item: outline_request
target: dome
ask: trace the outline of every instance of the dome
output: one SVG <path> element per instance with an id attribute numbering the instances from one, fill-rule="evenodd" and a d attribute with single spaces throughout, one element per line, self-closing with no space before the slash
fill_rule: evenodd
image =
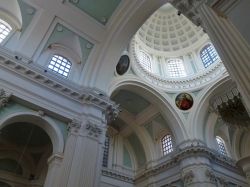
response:
<path id="1" fill-rule="evenodd" d="M 181 50 L 184 48 L 192 47 L 193 45 L 203 37 L 207 38 L 207 35 L 203 31 L 201 27 L 196 26 L 184 16 L 182 14 L 178 15 L 178 11 L 170 4 L 166 4 L 153 14 L 142 26 L 139 30 L 137 34 L 138 39 L 151 49 L 158 51 L 169 52 Z"/>
<path id="2" fill-rule="evenodd" d="M 132 65 L 136 73 L 147 81 L 157 85 L 165 90 L 172 91 L 201 89 L 200 88 L 222 76 L 226 71 L 220 59 L 207 34 L 203 30 L 202 28 L 195 25 L 187 18 L 183 15 L 178 13 L 178 10 L 168 3 L 157 10 L 141 27 L 137 32 L 131 41 L 130 46 L 130 56 L 133 62 Z"/>

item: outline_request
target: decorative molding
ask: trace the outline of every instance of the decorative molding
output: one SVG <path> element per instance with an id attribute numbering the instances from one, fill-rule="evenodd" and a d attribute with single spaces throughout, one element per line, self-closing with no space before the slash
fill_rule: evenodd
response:
<path id="1" fill-rule="evenodd" d="M 161 76 L 156 75 L 148 71 L 140 65 L 140 63 L 136 53 L 136 46 L 135 48 L 136 43 L 135 38 L 133 38 L 130 44 L 131 58 L 133 69 L 136 74 L 141 77 L 146 81 L 151 83 L 159 87 L 164 90 L 173 91 L 183 91 L 183 89 L 194 89 L 203 87 L 213 81 L 220 77 L 224 76 L 228 76 L 228 74 L 222 62 L 214 63 L 216 64 L 211 65 L 211 67 L 207 68 L 203 71 L 194 75 L 182 78 L 175 79 L 171 78 L 165 78 Z"/>
<path id="2" fill-rule="evenodd" d="M 67 130 L 72 133 L 72 132 L 77 133 L 78 133 L 82 125 L 81 126 L 81 121 L 77 120 L 78 119 L 73 119 L 68 125 L 68 129 Z"/>
<path id="3" fill-rule="evenodd" d="M 133 185 L 134 181 L 133 177 L 127 176 L 123 174 L 119 173 L 116 171 L 110 170 L 105 168 L 105 170 L 103 167 L 102 171 L 102 175 L 105 176 L 109 177 L 122 181 L 130 183 L 132 183 Z"/>
<path id="4" fill-rule="evenodd" d="M 210 100 L 210 104 L 213 108 L 216 113 L 220 116 L 222 121 L 230 127 L 233 127 L 249 129 L 250 127 L 250 119 L 249 115 L 242 102 L 240 94 L 235 85 L 234 87 L 230 87 L 229 89 L 224 90 L 221 94 L 217 94 L 216 97 L 215 97 Z"/>
<path id="5" fill-rule="evenodd" d="M 9 101 L 11 94 L 5 93 L 7 92 L 3 89 L 0 89 L 0 109 L 6 106 Z"/>
<path id="6" fill-rule="evenodd" d="M 182 179 L 185 186 L 191 184 L 192 183 L 195 176 L 193 171 L 191 170 L 188 171 L 182 174 Z"/>
<path id="7" fill-rule="evenodd" d="M 0 66 L 2 69 L 6 69 L 10 71 L 20 75 L 25 78 L 29 79 L 30 81 L 35 82 L 58 93 L 58 94 L 63 95 L 82 104 L 89 104 L 97 107 L 102 110 L 106 112 L 108 120 L 111 120 L 116 118 L 119 112 L 119 105 L 115 104 L 115 102 L 111 101 L 106 94 L 99 90 L 94 88 L 82 87 L 72 82 L 66 81 L 57 77 L 44 72 L 44 67 L 39 66 L 36 64 L 30 63 L 31 60 L 24 57 L 19 56 L 15 57 L 16 55 L 5 49 L 1 48 L 0 51 Z"/>
<path id="8" fill-rule="evenodd" d="M 175 149 L 172 153 L 170 158 L 164 162 L 157 165 L 137 175 L 135 179 L 137 181 L 144 179 L 146 177 L 153 176 L 160 173 L 165 171 L 171 168 L 179 165 L 182 160 L 187 158 L 190 157 L 199 156 L 208 158 L 212 163 L 218 164 L 232 171 L 241 175 L 242 173 L 238 170 L 239 168 L 240 167 L 236 166 L 236 162 L 230 158 L 222 155 L 218 152 L 214 150 L 210 149 L 198 142 L 196 143 L 193 142 L 187 146 L 181 149 L 182 148 Z"/>
<path id="9" fill-rule="evenodd" d="M 45 112 L 41 110 L 40 111 L 39 109 L 38 114 L 40 117 L 44 117 L 45 116 Z"/>
<path id="10" fill-rule="evenodd" d="M 102 129 L 97 125 L 90 122 L 89 121 L 86 125 L 86 130 L 88 131 L 88 135 L 93 137 L 98 138 L 102 133 Z"/>
<path id="11" fill-rule="evenodd" d="M 205 171 L 205 175 L 209 180 L 210 182 L 215 183 L 216 181 L 216 176 L 214 172 L 210 169 L 208 169 Z"/>

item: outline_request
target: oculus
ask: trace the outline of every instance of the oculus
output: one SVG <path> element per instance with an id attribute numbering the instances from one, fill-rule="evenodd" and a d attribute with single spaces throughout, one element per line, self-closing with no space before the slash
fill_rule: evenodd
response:
<path id="1" fill-rule="evenodd" d="M 116 72 L 120 75 L 122 75 L 127 72 L 127 71 L 129 67 L 130 61 L 128 55 L 122 55 L 119 60 L 116 67 Z"/>
<path id="2" fill-rule="evenodd" d="M 191 95 L 187 93 L 181 93 L 176 97 L 175 102 L 177 107 L 182 110 L 186 110 L 190 109 L 193 105 L 193 99 Z"/>

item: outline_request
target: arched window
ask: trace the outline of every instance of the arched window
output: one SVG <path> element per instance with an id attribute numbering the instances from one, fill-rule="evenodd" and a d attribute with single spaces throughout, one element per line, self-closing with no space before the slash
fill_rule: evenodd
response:
<path id="1" fill-rule="evenodd" d="M 206 45 L 205 48 L 204 46 L 200 52 L 200 56 L 204 66 L 206 68 L 215 62 L 217 62 L 220 58 L 217 53 L 214 47 L 210 44 Z"/>
<path id="2" fill-rule="evenodd" d="M 171 59 L 167 61 L 167 70 L 169 73 L 170 77 L 182 77 L 186 76 L 186 72 L 184 67 L 183 62 L 181 59 Z"/>
<path id="3" fill-rule="evenodd" d="M 51 60 L 48 66 L 49 69 L 58 74 L 63 76 L 64 77 L 68 77 L 72 64 L 71 63 L 69 60 L 59 55 L 54 55 Z"/>
<path id="4" fill-rule="evenodd" d="M 109 148 L 110 140 L 109 136 L 106 135 L 104 145 L 103 159 L 102 166 L 104 167 L 108 167 L 108 162 Z"/>
<path id="5" fill-rule="evenodd" d="M 216 139 L 219 149 L 219 151 L 222 155 L 227 156 L 226 148 L 225 147 L 225 142 L 224 141 L 221 137 L 217 136 L 216 135 Z"/>
<path id="6" fill-rule="evenodd" d="M 0 19 L 0 43 L 8 36 L 12 29 L 7 22 L 4 21 Z"/>
<path id="7" fill-rule="evenodd" d="M 173 149 L 172 139 L 171 135 L 165 135 L 161 140 L 162 149 L 163 153 L 163 155 L 166 155 L 174 150 Z"/>
<path id="8" fill-rule="evenodd" d="M 140 63 L 146 70 L 151 71 L 152 69 L 151 64 L 151 60 L 148 54 L 143 51 L 140 51 L 139 56 L 139 61 Z"/>

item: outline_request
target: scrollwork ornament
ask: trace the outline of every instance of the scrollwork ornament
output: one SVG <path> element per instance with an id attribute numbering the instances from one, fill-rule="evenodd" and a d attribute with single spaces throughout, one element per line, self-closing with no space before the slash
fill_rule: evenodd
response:
<path id="1" fill-rule="evenodd" d="M 215 173 L 211 170 L 207 169 L 205 172 L 205 174 L 209 180 L 211 182 L 215 183 L 216 181 L 216 177 Z"/>
<path id="2" fill-rule="evenodd" d="M 102 133 L 102 129 L 99 127 L 97 127 L 99 126 L 90 122 L 89 122 L 86 124 L 86 128 L 88 135 L 93 137 L 98 138 Z"/>
<path id="3" fill-rule="evenodd" d="M 6 106 L 9 101 L 10 95 L 11 97 L 11 94 L 7 94 L 5 90 L 4 89 L 0 89 L 0 109 Z"/>
<path id="4" fill-rule="evenodd" d="M 183 174 L 182 179 L 185 185 L 187 185 L 193 182 L 194 176 L 194 174 L 192 170 L 189 171 Z"/>
<path id="5" fill-rule="evenodd" d="M 78 119 L 73 119 L 68 125 L 68 131 L 71 132 L 77 133 L 81 127 L 81 121 L 77 120 Z"/>

